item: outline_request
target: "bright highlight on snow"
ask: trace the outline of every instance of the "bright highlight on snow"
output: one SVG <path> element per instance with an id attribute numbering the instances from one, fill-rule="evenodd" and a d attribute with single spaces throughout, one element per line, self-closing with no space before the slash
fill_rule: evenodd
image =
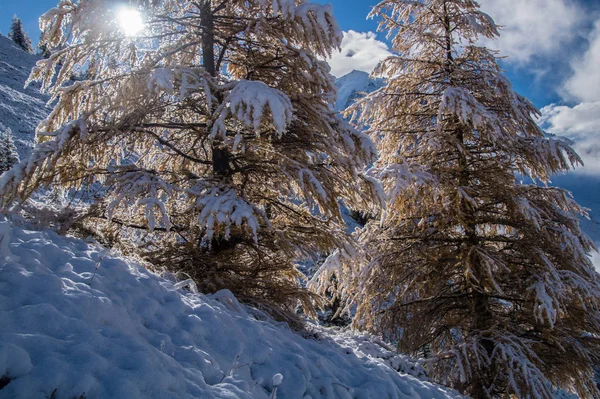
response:
<path id="1" fill-rule="evenodd" d="M 128 7 L 124 7 L 117 11 L 117 21 L 120 28 L 127 36 L 134 36 L 140 33 L 144 28 L 144 23 L 143 18 L 140 12 L 133 8 Z"/>

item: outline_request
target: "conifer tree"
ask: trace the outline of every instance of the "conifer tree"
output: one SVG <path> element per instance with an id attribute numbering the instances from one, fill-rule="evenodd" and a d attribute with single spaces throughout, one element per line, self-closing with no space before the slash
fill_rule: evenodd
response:
<path id="1" fill-rule="evenodd" d="M 55 184 L 74 188 L 101 182 L 105 195 L 90 223 L 90 228 L 107 223 L 123 237 L 137 237 L 146 257 L 156 265 L 191 275 L 205 293 L 227 288 L 242 298 L 289 317 L 299 300 L 307 313 L 313 312 L 312 297 L 299 283 L 300 274 L 294 263 L 351 244 L 344 232 L 338 201 L 342 199 L 355 207 L 367 206 L 377 185 L 359 171 L 372 160 L 375 149 L 369 138 L 353 128 L 334 112 L 334 82 L 326 62 L 320 61 L 340 45 L 342 36 L 329 6 L 291 0 L 250 0 L 182 2 L 163 0 L 136 3 L 144 19 L 144 31 L 136 36 L 126 36 L 116 23 L 116 11 L 103 2 L 81 0 L 76 3 L 64 1 L 41 18 L 44 44 L 57 49 L 47 60 L 40 60 L 31 75 L 58 101 L 51 115 L 39 125 L 39 144 L 32 156 L 13 174 L 0 181 L 6 207 L 14 200 L 26 198 L 37 186 Z M 69 81 L 73 72 L 86 78 L 81 81 Z"/>
<path id="2" fill-rule="evenodd" d="M 8 36 L 11 40 L 25 51 L 32 54 L 33 50 L 31 40 L 25 32 L 22 24 L 22 20 L 15 15 L 14 15 Z"/>
<path id="3" fill-rule="evenodd" d="M 19 158 L 18 153 L 13 141 L 11 131 L 10 129 L 5 130 L 0 137 L 0 174 L 7 171 L 14 165 L 19 162 Z"/>
<path id="4" fill-rule="evenodd" d="M 577 393 L 581 398 L 598 397 L 592 366 L 600 353 L 600 281 L 587 254 L 593 250 L 593 243 L 579 229 L 578 215 L 586 212 L 564 190 L 546 185 L 553 174 L 565 172 L 582 161 L 565 143 L 547 138 L 534 121 L 538 112 L 528 100 L 515 93 L 498 65 L 495 53 L 477 45 L 478 37 L 494 38 L 499 34 L 495 25 L 474 0 L 385 0 L 375 6 L 370 16 L 382 18 L 378 28 L 389 33 L 396 54 L 383 61 L 373 74 L 389 79 L 386 86 L 361 100 L 352 110 L 369 129 L 381 155 L 371 171 L 380 178 L 387 192 L 387 208 L 380 221 L 368 223 L 360 240 L 370 253 L 368 261 L 358 266 L 347 260 L 330 258 L 325 268 L 314 280 L 321 292 L 327 292 L 327 283 L 335 275 L 338 291 L 345 296 L 348 309 L 356 309 L 355 326 L 372 330 L 398 342 L 399 349 L 416 355 L 424 349 L 431 350 L 431 376 L 477 399 L 502 397 L 549 398 L 556 387 Z"/>

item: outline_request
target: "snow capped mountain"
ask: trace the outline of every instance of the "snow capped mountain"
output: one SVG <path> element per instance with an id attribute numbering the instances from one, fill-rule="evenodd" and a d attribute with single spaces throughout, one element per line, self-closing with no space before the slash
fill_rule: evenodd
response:
<path id="1" fill-rule="evenodd" d="M 39 58 L 24 51 L 7 38 L 0 34 L 0 132 L 10 127 L 21 160 L 29 154 L 33 146 L 35 134 L 35 129 L 40 120 L 50 112 L 50 108 L 45 105 L 49 98 L 39 92 L 39 83 L 33 83 L 24 89 L 24 85 L 32 68 Z"/>
<path id="2" fill-rule="evenodd" d="M 384 85 L 384 81 L 381 79 L 371 79 L 368 73 L 362 71 L 354 70 L 353 71 L 336 80 L 335 84 L 338 91 L 338 95 L 336 103 L 336 109 L 340 111 L 348 107 L 357 99 L 361 97 L 366 93 L 372 92 L 380 88 Z"/>

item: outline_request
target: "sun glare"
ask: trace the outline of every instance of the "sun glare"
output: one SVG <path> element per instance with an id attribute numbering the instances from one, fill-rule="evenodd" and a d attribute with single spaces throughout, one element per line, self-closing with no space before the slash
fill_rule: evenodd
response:
<path id="1" fill-rule="evenodd" d="M 117 21 L 121 30 L 128 36 L 134 36 L 140 33 L 144 28 L 144 22 L 141 13 L 137 10 L 133 8 L 128 7 L 124 7 L 117 11 Z"/>

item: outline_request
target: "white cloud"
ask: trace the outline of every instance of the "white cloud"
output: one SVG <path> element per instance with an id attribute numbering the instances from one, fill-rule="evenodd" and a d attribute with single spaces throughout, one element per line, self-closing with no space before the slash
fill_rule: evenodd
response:
<path id="1" fill-rule="evenodd" d="M 600 176 L 600 42 L 600 21 L 598 21 L 588 37 L 588 48 L 582 56 L 575 59 L 572 64 L 573 74 L 565 83 L 562 89 L 562 93 L 566 98 L 581 101 L 576 106 L 568 106 L 552 104 L 542 109 L 542 126 L 551 133 L 568 137 L 575 142 L 574 147 L 582 157 L 585 163 L 585 167 L 578 170 L 582 173 Z"/>
<path id="2" fill-rule="evenodd" d="M 482 11 L 488 13 L 502 29 L 498 40 L 483 40 L 486 46 L 500 51 L 502 55 L 510 56 L 508 61 L 524 64 L 530 62 L 532 58 L 543 56 L 554 56 L 563 49 L 563 47 L 577 37 L 577 30 L 580 25 L 587 17 L 584 11 L 569 0 L 481 0 Z"/>
<path id="3" fill-rule="evenodd" d="M 588 37 L 589 47 L 585 54 L 581 57 L 574 60 L 572 66 L 574 73 L 572 77 L 566 82 L 564 89 L 569 97 L 579 101 L 587 102 L 600 101 L 600 20 L 596 22 L 595 27 Z"/>
<path id="4" fill-rule="evenodd" d="M 350 30 L 348 32 L 344 32 L 344 36 L 341 47 L 341 52 L 334 54 L 331 59 L 327 60 L 332 69 L 331 73 L 336 77 L 340 77 L 354 70 L 359 70 L 371 73 L 375 66 L 383 59 L 390 55 L 387 45 L 376 38 L 376 34 L 372 32 L 363 33 Z"/>
<path id="5" fill-rule="evenodd" d="M 547 132 L 566 137 L 574 141 L 573 147 L 583 159 L 585 166 L 574 171 L 577 173 L 600 176 L 600 101 L 579 104 L 573 107 L 552 104 L 541 109 L 542 115 L 540 122 L 542 126 Z"/>

